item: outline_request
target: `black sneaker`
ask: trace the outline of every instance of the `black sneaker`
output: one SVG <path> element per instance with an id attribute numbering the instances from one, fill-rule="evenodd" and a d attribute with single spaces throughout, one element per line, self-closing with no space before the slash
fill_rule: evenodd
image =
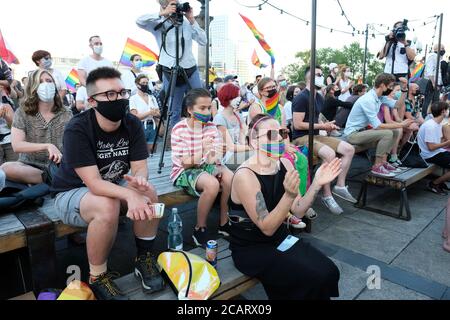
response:
<path id="1" fill-rule="evenodd" d="M 140 279 L 143 289 L 144 293 L 149 294 L 164 290 L 165 285 L 164 281 L 157 266 L 157 262 L 156 257 L 152 254 L 149 253 L 145 256 L 141 256 L 136 258 L 135 267 L 135 276 Z"/>
<path id="2" fill-rule="evenodd" d="M 95 296 L 97 300 L 129 300 L 129 298 L 121 291 L 113 280 L 114 279 L 119 277 L 120 275 L 116 273 L 110 272 L 111 273 L 106 273 L 98 277 L 94 282 L 89 285 Z"/>
<path id="3" fill-rule="evenodd" d="M 206 228 L 201 228 L 198 230 L 197 231 L 194 227 L 194 231 L 192 237 L 195 243 L 198 247 L 206 247 L 206 243 L 210 240 L 208 237 L 208 233 Z"/>
<path id="4" fill-rule="evenodd" d="M 446 191 L 450 191 L 450 189 L 446 183 L 442 183 L 439 185 L 441 189 Z"/>
<path id="5" fill-rule="evenodd" d="M 227 222 L 225 225 L 221 226 L 219 226 L 218 230 L 218 234 L 223 236 L 226 237 L 230 237 L 230 222 Z"/>
<path id="6" fill-rule="evenodd" d="M 427 187 L 427 190 L 433 192 L 433 193 L 445 196 L 449 194 L 448 193 L 442 189 L 440 185 L 436 185 L 431 182 L 430 181 Z"/>

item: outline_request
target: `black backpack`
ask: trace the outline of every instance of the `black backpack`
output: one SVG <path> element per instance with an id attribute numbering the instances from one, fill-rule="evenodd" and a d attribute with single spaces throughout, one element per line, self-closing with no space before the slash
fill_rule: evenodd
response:
<path id="1" fill-rule="evenodd" d="M 44 183 L 36 185 L 30 186 L 6 180 L 4 188 L 0 192 L 0 212 L 5 213 L 9 211 L 17 210 L 23 208 L 27 206 L 34 205 L 42 206 L 44 201 L 44 197 L 50 193 L 50 186 Z"/>

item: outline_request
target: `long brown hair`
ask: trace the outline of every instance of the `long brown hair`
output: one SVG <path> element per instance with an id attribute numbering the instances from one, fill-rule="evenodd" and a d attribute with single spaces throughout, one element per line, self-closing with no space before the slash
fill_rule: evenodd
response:
<path id="1" fill-rule="evenodd" d="M 49 71 L 39 69 L 34 71 L 29 75 L 29 79 L 27 85 L 25 89 L 25 98 L 23 102 L 22 107 L 25 113 L 33 116 L 37 114 L 39 110 L 38 108 L 40 99 L 37 93 L 38 88 L 41 82 L 40 81 L 42 74 L 46 73 L 53 79 L 53 83 L 57 86 L 53 77 Z M 56 90 L 54 100 L 54 105 L 51 111 L 54 113 L 58 113 L 60 111 L 64 109 L 64 107 L 60 96 L 58 90 Z"/>

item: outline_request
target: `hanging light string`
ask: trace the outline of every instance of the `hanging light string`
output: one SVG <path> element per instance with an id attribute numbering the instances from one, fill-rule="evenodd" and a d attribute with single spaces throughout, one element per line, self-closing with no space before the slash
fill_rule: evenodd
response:
<path id="1" fill-rule="evenodd" d="M 437 16 L 434 28 L 434 33 L 432 37 L 432 40 L 429 52 L 431 53 L 433 50 L 434 45 L 437 31 L 438 24 L 439 22 L 440 16 Z"/>
<path id="2" fill-rule="evenodd" d="M 308 26 L 311 22 L 308 20 L 291 13 L 288 11 L 272 3 L 268 0 L 262 0 L 260 4 L 254 5 L 246 5 L 241 3 L 237 0 L 234 0 L 237 4 L 244 7 L 253 9 L 257 8 L 261 11 L 264 6 L 268 6 L 280 12 L 280 14 L 285 14 L 291 17 L 304 23 Z M 365 35 L 366 31 L 364 30 L 357 30 L 351 22 L 344 10 L 339 0 L 337 1 L 341 9 L 341 15 L 343 15 L 347 21 L 348 25 L 352 28 L 353 32 L 343 30 L 339 29 L 333 28 L 319 24 L 318 23 L 316 27 L 330 31 L 330 33 L 336 32 L 353 36 L 358 35 Z M 420 28 L 435 22 L 435 19 L 439 19 L 439 15 L 435 15 L 422 19 L 412 19 L 408 22 L 422 22 L 418 26 L 413 29 Z M 387 32 L 384 33 L 377 30 L 373 29 L 372 38 L 376 38 L 376 36 L 385 36 Z M 385 24 L 374 24 L 370 24 L 370 26 L 376 25 L 382 27 L 386 27 L 389 32 L 391 28 Z M 434 19 L 428 22 L 426 21 L 430 19 Z M 437 27 L 437 20 L 436 22 L 436 29 Z"/>
<path id="3" fill-rule="evenodd" d="M 356 30 L 355 26 L 353 25 L 345 12 L 342 5 L 341 4 L 340 0 L 336 0 L 341 10 L 341 15 L 346 19 L 348 26 L 350 26 L 352 29 L 354 33 Z"/>

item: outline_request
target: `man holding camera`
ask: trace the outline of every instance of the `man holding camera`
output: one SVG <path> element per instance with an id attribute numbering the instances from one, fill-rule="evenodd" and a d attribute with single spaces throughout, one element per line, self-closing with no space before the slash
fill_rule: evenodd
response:
<path id="1" fill-rule="evenodd" d="M 386 36 L 386 42 L 382 50 L 378 54 L 377 56 L 380 60 L 386 57 L 385 73 L 393 74 L 398 82 L 401 77 L 409 78 L 409 67 L 416 57 L 416 50 L 410 47 L 410 41 L 406 41 L 406 33 L 409 29 L 407 25 L 408 21 L 404 19 L 404 22 L 400 21 L 394 24 L 393 30 L 390 34 Z"/>
<path id="2" fill-rule="evenodd" d="M 191 89 L 197 88 L 201 88 L 202 84 L 196 61 L 192 52 L 192 44 L 194 40 L 200 45 L 205 46 L 207 43 L 206 32 L 200 28 L 194 17 L 193 9 L 187 3 L 181 4 L 176 0 L 157 0 L 161 7 L 160 12 L 155 14 L 147 14 L 137 19 L 137 25 L 141 28 L 151 32 L 155 37 L 160 48 L 159 64 L 162 68 L 162 79 L 164 86 L 164 90 L 167 94 L 170 89 L 171 69 L 176 66 L 176 34 L 175 25 L 180 25 L 179 36 L 179 48 L 180 52 L 179 63 L 180 67 L 184 69 L 189 83 L 185 82 L 179 74 L 175 89 L 172 93 L 173 105 L 170 127 L 172 127 L 181 120 L 182 105 L 182 101 L 186 92 Z"/>

